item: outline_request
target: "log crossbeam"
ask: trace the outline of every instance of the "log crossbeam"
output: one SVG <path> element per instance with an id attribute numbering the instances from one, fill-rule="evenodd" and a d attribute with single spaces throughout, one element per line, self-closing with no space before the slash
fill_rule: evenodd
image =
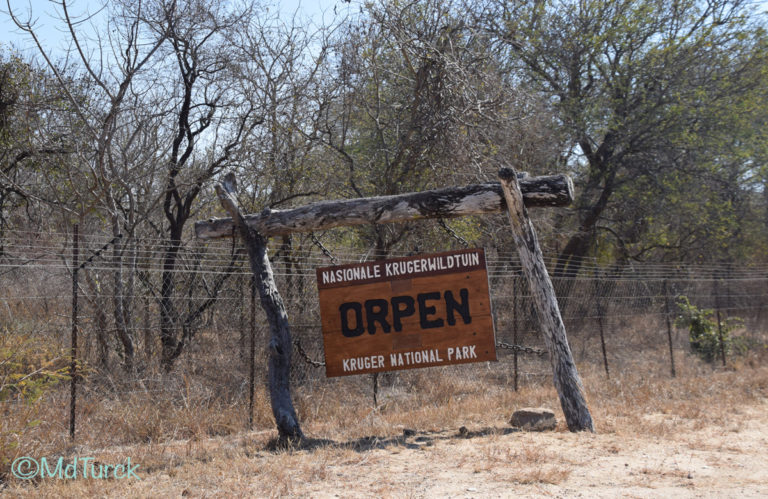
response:
<path id="1" fill-rule="evenodd" d="M 343 226 L 391 223 L 430 218 L 448 218 L 502 212 L 507 210 L 501 183 L 486 183 L 432 190 L 399 195 L 318 202 L 291 209 L 281 210 L 265 210 L 258 214 L 245 215 L 244 219 L 248 226 L 265 237 L 283 235 L 295 232 L 311 232 Z M 572 181 L 565 175 L 546 176 L 521 178 L 519 184 L 526 207 L 565 206 L 574 200 Z M 202 220 L 195 224 L 196 236 L 202 240 L 232 236 L 232 218 Z"/>

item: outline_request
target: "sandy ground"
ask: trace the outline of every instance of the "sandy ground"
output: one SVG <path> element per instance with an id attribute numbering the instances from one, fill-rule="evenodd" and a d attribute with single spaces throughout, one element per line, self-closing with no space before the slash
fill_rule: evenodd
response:
<path id="1" fill-rule="evenodd" d="M 418 449 L 372 450 L 367 461 L 334 468 L 323 481 L 308 484 L 295 492 L 316 497 L 343 497 L 388 495 L 414 497 L 715 497 L 768 497 L 768 427 L 766 406 L 742 409 L 728 428 L 698 428 L 694 421 L 676 421 L 663 415 L 651 416 L 661 425 L 667 425 L 673 434 L 663 437 L 572 434 L 566 432 L 498 434 L 474 438 L 447 438 L 443 435 L 435 435 L 435 440 L 423 442 Z"/>
<path id="2" fill-rule="evenodd" d="M 768 497 L 768 401 L 731 409 L 726 425 L 704 425 L 699 422 L 661 413 L 644 416 L 642 431 L 613 421 L 611 433 L 571 434 L 560 424 L 557 431 L 542 433 L 517 432 L 502 423 L 492 428 L 469 428 L 468 433 L 457 430 L 422 431 L 386 439 L 366 438 L 344 443 L 325 442 L 310 450 L 274 453 L 264 449 L 271 432 L 261 432 L 207 440 L 103 450 L 96 453 L 104 463 L 130 457 L 142 466 L 137 471 L 142 480 L 45 480 L 36 485 L 14 482 L 1 495 L 31 497 L 286 497 L 660 497 Z"/>

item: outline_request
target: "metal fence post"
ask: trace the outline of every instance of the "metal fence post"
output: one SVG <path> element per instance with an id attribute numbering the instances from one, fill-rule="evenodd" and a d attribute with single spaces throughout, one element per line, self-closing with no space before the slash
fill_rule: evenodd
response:
<path id="1" fill-rule="evenodd" d="M 602 297 L 601 284 L 599 277 L 595 274 L 595 290 L 593 298 L 595 305 L 595 311 L 597 315 L 597 319 L 599 331 L 601 346 L 604 368 L 607 378 L 610 379 L 609 367 L 608 365 L 607 354 L 604 331 L 603 316 L 604 311 L 603 310 L 601 301 Z"/>
<path id="2" fill-rule="evenodd" d="M 663 282 L 663 293 L 665 304 L 665 313 L 670 359 L 671 375 L 673 378 L 676 377 L 676 373 L 673 350 L 672 328 L 671 323 L 670 316 L 671 316 L 669 304 L 668 289 L 667 281 L 666 278 Z"/>
<path id="3" fill-rule="evenodd" d="M 71 357 L 70 372 L 71 379 L 70 402 L 70 412 L 69 431 L 70 439 L 74 439 L 75 435 L 76 421 L 76 402 L 77 376 L 77 357 L 78 335 L 78 292 L 79 248 L 78 244 L 79 234 L 79 225 L 75 224 L 73 230 L 73 242 L 72 263 L 73 267 L 72 282 L 72 314 L 71 349 L 70 353 Z"/>
<path id="4" fill-rule="evenodd" d="M 603 313 L 601 305 L 598 303 L 597 305 L 598 323 L 601 345 L 602 354 L 605 373 L 607 378 L 610 379 L 609 365 L 608 365 L 606 345 L 604 334 Z"/>
<path id="5" fill-rule="evenodd" d="M 726 364 L 726 353 L 724 335 L 722 325 L 721 315 L 720 308 L 720 302 L 719 283 L 720 277 L 718 276 L 714 281 L 715 306 L 717 323 L 718 329 L 718 335 L 722 364 L 725 368 Z"/>
<path id="6" fill-rule="evenodd" d="M 250 293 L 250 334 L 249 373 L 249 430 L 253 430 L 254 397 L 255 385 L 255 347 L 256 325 L 256 278 L 254 274 L 251 278 Z"/>
<path id="7" fill-rule="evenodd" d="M 519 344 L 518 337 L 518 323 L 519 307 L 518 305 L 516 280 L 513 276 L 512 283 L 513 316 L 513 344 L 517 345 Z M 514 386 L 514 390 L 518 392 L 518 379 L 519 375 L 518 364 L 518 352 L 516 348 L 513 352 Z"/>

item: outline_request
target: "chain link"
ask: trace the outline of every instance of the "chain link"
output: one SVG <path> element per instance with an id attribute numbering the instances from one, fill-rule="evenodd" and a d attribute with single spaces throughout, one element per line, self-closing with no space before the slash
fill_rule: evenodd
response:
<path id="1" fill-rule="evenodd" d="M 312 241 L 332 263 L 333 266 L 338 265 L 338 261 L 336 257 L 331 254 L 331 253 L 314 234 L 313 232 L 310 232 L 310 236 Z"/>
<path id="2" fill-rule="evenodd" d="M 111 240 L 102 247 L 96 251 L 92 253 L 92 255 L 85 261 L 80 264 L 78 268 L 82 269 L 88 265 L 93 262 L 94 259 L 100 257 L 101 253 L 108 249 L 112 245 L 116 244 L 124 236 L 121 234 L 119 234 Z"/>
<path id="3" fill-rule="evenodd" d="M 300 342 L 299 338 L 294 339 L 294 344 L 296 347 L 297 351 L 300 355 L 306 362 L 314 367 L 323 367 L 326 365 L 325 362 L 316 361 L 309 357 L 309 356 L 304 350 Z"/>
<path id="4" fill-rule="evenodd" d="M 527 346 L 518 345 L 501 342 L 497 342 L 497 347 L 510 350 L 515 351 L 519 353 L 534 354 L 540 356 L 542 356 L 548 353 L 546 349 L 539 349 Z"/>
<path id="5" fill-rule="evenodd" d="M 438 223 L 449 235 L 461 244 L 462 244 L 464 248 L 468 248 L 470 246 L 469 242 L 458 234 L 449 226 L 446 223 L 443 218 L 439 218 Z"/>

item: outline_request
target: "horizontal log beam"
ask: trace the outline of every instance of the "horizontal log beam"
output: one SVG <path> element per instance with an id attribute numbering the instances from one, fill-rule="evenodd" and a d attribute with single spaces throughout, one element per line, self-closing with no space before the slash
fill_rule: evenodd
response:
<path id="1" fill-rule="evenodd" d="M 432 190 L 398 195 L 319 202 L 291 209 L 281 210 L 266 210 L 259 214 L 245 215 L 246 224 L 264 236 L 282 235 L 295 232 L 311 232 L 342 226 L 391 223 L 430 218 L 448 218 L 500 212 L 507 209 L 500 183 L 486 183 Z M 574 197 L 572 180 L 566 175 L 521 178 L 519 183 L 526 207 L 563 206 L 570 204 Z M 203 239 L 208 239 L 232 236 L 233 229 L 232 218 L 222 218 L 196 222 L 195 227 L 196 237 Z"/>

